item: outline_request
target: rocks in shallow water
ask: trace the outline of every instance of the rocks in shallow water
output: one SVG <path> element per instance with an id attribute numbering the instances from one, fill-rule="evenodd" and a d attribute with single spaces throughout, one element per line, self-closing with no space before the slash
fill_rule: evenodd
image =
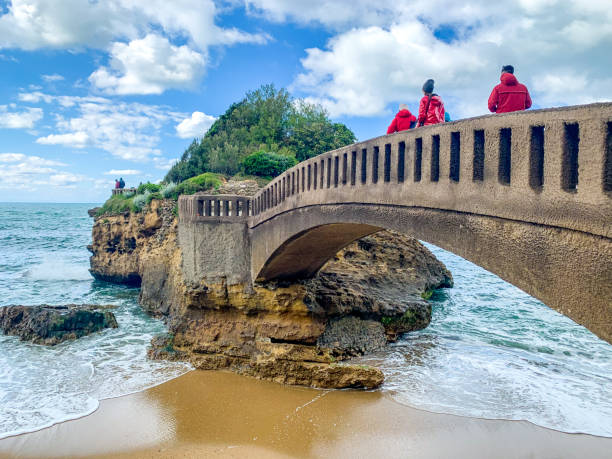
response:
<path id="1" fill-rule="evenodd" d="M 115 306 L 83 305 L 76 305 L 75 304 L 60 306 L 41 305 L 35 306 L 22 306 L 16 305 L 0 307 L 0 329 L 7 335 L 19 336 L 21 340 L 46 345 L 55 345 L 67 340 L 76 339 L 107 328 L 117 328 L 118 324 L 114 315 L 109 309 Z"/>

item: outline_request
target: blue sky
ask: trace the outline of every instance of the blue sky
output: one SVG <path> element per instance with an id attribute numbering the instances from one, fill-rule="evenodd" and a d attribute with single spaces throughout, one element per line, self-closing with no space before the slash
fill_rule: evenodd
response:
<path id="1" fill-rule="evenodd" d="M 606 0 L 519 0 L 498 5 L 485 1 L 410 0 L 376 3 L 363 0 L 311 0 L 307 4 L 300 0 L 102 0 L 0 0 L 0 201 L 103 202 L 117 177 L 122 175 L 128 184 L 160 180 L 194 137 L 201 137 L 216 118 L 248 91 L 270 82 L 289 89 L 294 96 L 323 105 L 334 120 L 346 123 L 361 140 L 383 134 L 401 101 L 416 111 L 422 81 L 432 77 L 453 119 L 486 114 L 486 98 L 498 80 L 501 64 L 514 63 L 518 79 L 528 85 L 537 108 L 608 100 L 612 99 L 609 50 L 612 43 L 612 13 Z"/>

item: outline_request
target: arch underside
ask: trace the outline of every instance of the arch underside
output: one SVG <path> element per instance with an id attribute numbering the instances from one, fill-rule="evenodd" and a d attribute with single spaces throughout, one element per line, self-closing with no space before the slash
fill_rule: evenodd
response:
<path id="1" fill-rule="evenodd" d="M 252 277 L 259 281 L 312 276 L 341 249 L 355 240 L 382 229 L 394 230 L 431 243 L 456 254 L 492 272 L 587 328 L 606 341 L 612 342 L 612 240 L 582 232 L 474 214 L 426 208 L 349 203 L 302 207 L 275 216 L 251 229 Z"/>

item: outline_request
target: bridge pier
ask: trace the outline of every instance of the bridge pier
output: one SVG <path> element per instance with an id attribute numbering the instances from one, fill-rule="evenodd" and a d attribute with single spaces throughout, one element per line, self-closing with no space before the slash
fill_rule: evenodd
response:
<path id="1" fill-rule="evenodd" d="M 183 260 L 182 268 L 186 281 L 195 285 L 200 284 L 204 279 L 210 284 L 244 285 L 247 290 L 252 286 L 251 273 L 251 246 L 247 222 L 248 212 L 248 199 L 243 197 L 222 195 L 204 197 L 195 194 L 194 196 L 180 196 L 179 208 L 178 244 L 182 252 Z"/>

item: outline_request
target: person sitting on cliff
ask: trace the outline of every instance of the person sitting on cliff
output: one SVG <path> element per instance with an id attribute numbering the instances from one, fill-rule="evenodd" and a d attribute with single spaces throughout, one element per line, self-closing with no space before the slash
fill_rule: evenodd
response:
<path id="1" fill-rule="evenodd" d="M 418 120 L 418 126 L 422 126 L 436 124 L 445 122 L 445 111 L 443 102 L 440 96 L 434 93 L 434 79 L 428 79 L 424 84 L 422 88 L 424 95 L 420 102 Z"/>
<path id="2" fill-rule="evenodd" d="M 115 182 L 115 189 L 119 189 L 120 188 L 120 184 L 119 180 L 116 179 Z"/>
<path id="3" fill-rule="evenodd" d="M 119 188 L 121 189 L 125 188 L 125 182 L 122 177 L 121 179 L 120 177 L 119 184 Z"/>
<path id="4" fill-rule="evenodd" d="M 387 134 L 392 134 L 392 133 L 410 129 L 415 127 L 417 119 L 409 110 L 407 105 L 403 103 L 399 105 L 399 110 L 387 130 Z"/>
<path id="5" fill-rule="evenodd" d="M 531 107 L 532 103 L 528 90 L 525 85 L 519 83 L 517 79 L 514 75 L 514 67 L 511 65 L 503 65 L 500 79 L 501 83 L 494 87 L 488 100 L 488 107 L 491 112 L 496 113 L 504 113 L 525 110 Z"/>

